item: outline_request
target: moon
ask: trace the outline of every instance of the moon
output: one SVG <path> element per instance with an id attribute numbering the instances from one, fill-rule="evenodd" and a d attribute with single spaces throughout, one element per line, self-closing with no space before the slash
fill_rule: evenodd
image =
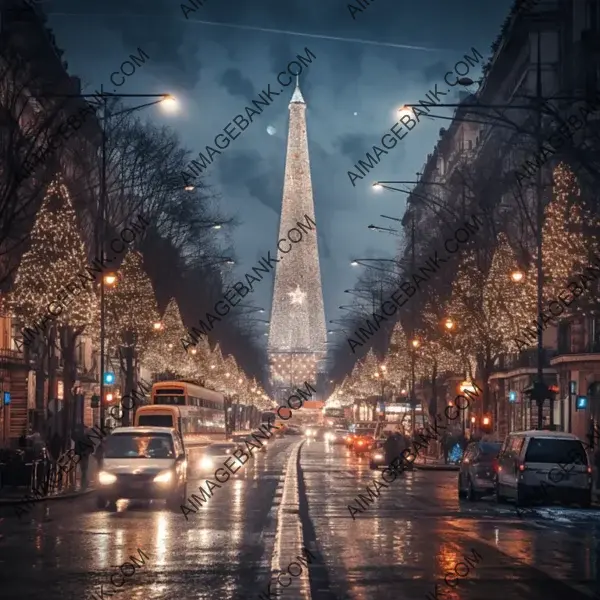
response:
<path id="1" fill-rule="evenodd" d="M 266 128 L 267 133 L 272 136 L 273 135 L 276 133 L 276 128 L 270 125 Z"/>

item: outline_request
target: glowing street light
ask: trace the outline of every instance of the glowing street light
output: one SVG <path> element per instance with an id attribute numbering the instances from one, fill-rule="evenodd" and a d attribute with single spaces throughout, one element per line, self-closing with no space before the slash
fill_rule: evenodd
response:
<path id="1" fill-rule="evenodd" d="M 373 189 L 377 191 L 381 191 L 383 188 L 383 186 L 378 182 L 374 182 L 372 185 Z"/>
<path id="2" fill-rule="evenodd" d="M 411 344 L 415 349 L 419 347 L 420 345 L 420 343 L 418 339 L 413 339 L 411 342 Z"/>
<path id="3" fill-rule="evenodd" d="M 444 325 L 447 330 L 453 330 L 455 327 L 455 323 L 451 318 L 447 318 L 444 322 Z"/>
<path id="4" fill-rule="evenodd" d="M 512 281 L 517 283 L 522 281 L 524 277 L 524 273 L 520 270 L 516 270 L 512 272 L 510 276 Z"/>
<path id="5" fill-rule="evenodd" d="M 104 276 L 104 283 L 109 286 L 111 286 L 115 284 L 117 280 L 117 276 L 113 273 L 109 273 Z"/>
<path id="6" fill-rule="evenodd" d="M 179 103 L 173 95 L 167 94 L 163 98 L 160 103 L 162 107 L 165 111 L 170 113 L 175 112 L 179 109 Z"/>
<path id="7" fill-rule="evenodd" d="M 155 331 L 162 330 L 163 328 L 163 323 L 161 322 L 154 322 L 153 324 L 153 328 Z"/>

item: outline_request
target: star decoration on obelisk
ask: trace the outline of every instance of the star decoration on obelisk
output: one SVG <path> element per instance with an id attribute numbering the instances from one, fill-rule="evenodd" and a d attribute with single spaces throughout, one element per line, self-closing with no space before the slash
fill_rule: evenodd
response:
<path id="1" fill-rule="evenodd" d="M 306 293 L 301 290 L 299 286 L 297 286 L 296 290 L 293 291 L 288 293 L 288 295 L 291 299 L 291 303 L 294 304 L 302 305 L 306 297 Z"/>

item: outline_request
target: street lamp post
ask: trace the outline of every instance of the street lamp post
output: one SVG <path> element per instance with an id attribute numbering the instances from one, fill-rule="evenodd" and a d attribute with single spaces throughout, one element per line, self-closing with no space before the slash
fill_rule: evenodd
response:
<path id="1" fill-rule="evenodd" d="M 79 95 L 79 97 L 102 97 L 103 117 L 102 117 L 101 174 L 99 208 L 100 218 L 98 247 L 101 258 L 101 264 L 104 264 L 106 239 L 106 190 L 107 144 L 109 123 L 111 117 L 135 111 L 173 98 L 168 94 L 118 94 L 105 92 L 102 85 L 99 94 Z M 104 428 L 105 416 L 104 387 L 105 352 L 106 336 L 105 278 L 102 277 L 100 283 L 100 428 Z M 160 98 L 161 100 L 150 102 L 140 106 L 124 110 L 111 116 L 108 110 L 108 98 Z"/>

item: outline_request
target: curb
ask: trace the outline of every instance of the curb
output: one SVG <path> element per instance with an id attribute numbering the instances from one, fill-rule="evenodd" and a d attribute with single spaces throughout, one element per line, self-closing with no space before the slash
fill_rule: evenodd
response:
<path id="1" fill-rule="evenodd" d="M 26 498 L 12 499 L 0 499 L 0 506 L 10 506 L 24 504 L 40 503 L 42 502 L 76 498 L 82 496 L 89 494 L 96 490 L 93 488 L 89 488 L 84 491 L 74 492 L 39 498 L 33 498 L 24 499 Z"/>

